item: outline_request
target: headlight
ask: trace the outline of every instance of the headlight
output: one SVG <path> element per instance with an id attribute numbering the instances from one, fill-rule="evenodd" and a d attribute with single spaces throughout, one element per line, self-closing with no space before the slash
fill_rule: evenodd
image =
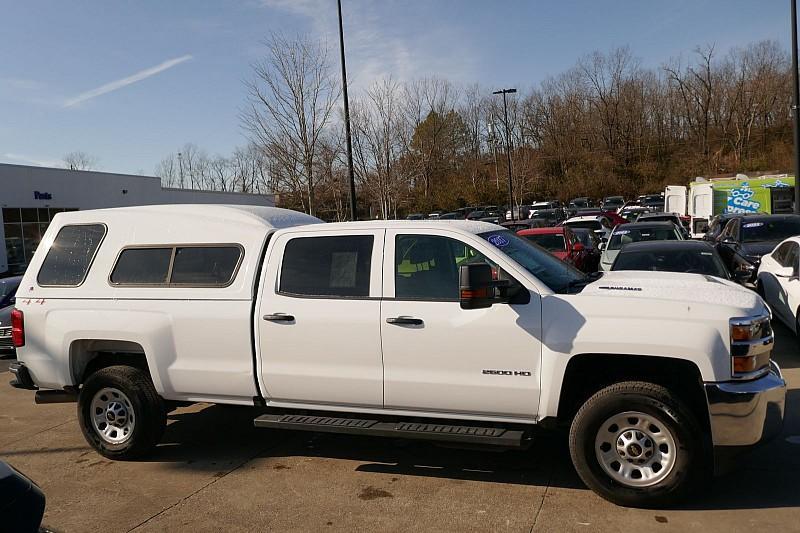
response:
<path id="1" fill-rule="evenodd" d="M 758 316 L 760 317 L 736 318 L 730 320 L 730 336 L 732 377 L 742 379 L 754 378 L 769 367 L 774 339 L 769 316 Z"/>

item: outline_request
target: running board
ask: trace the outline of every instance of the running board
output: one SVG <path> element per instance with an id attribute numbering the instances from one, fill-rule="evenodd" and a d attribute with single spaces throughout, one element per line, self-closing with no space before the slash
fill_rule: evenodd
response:
<path id="1" fill-rule="evenodd" d="M 521 430 L 511 430 L 503 428 L 411 422 L 403 421 L 389 422 L 367 419 L 343 418 L 308 415 L 274 414 L 264 414 L 254 419 L 254 427 L 278 429 L 391 437 L 500 446 L 510 448 L 521 448 L 529 445 L 529 434 Z"/>

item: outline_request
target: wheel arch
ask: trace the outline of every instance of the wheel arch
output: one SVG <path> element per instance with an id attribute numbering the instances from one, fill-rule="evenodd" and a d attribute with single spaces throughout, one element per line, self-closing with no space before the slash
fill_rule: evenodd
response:
<path id="1" fill-rule="evenodd" d="M 644 381 L 664 386 L 677 392 L 678 396 L 691 408 L 698 420 L 705 427 L 710 427 L 706 400 L 700 368 L 693 361 L 671 357 L 659 357 L 631 354 L 580 354 L 571 358 L 566 367 L 561 385 L 557 409 L 557 421 L 562 422 L 570 422 L 580 408 L 593 394 L 610 385 L 623 381 Z"/>
<path id="2" fill-rule="evenodd" d="M 137 342 L 119 339 L 78 339 L 71 342 L 69 349 L 69 365 L 72 381 L 75 386 L 82 385 L 89 376 L 100 369 L 115 365 L 131 366 L 143 370 L 153 379 L 152 373 L 148 363 L 144 347 Z"/>

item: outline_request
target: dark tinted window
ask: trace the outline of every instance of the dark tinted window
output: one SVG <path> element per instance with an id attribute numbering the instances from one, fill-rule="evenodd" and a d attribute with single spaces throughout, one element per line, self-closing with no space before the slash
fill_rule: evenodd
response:
<path id="1" fill-rule="evenodd" d="M 371 259 L 374 238 L 370 235 L 353 236 L 308 237 L 296 238 L 289 241 L 285 247 L 280 277 L 279 292 L 309 296 L 368 297 Z"/>
<path id="2" fill-rule="evenodd" d="M 742 242 L 776 241 L 781 240 L 794 235 L 800 234 L 800 216 L 788 218 L 760 220 L 752 221 L 748 220 L 744 220 L 742 226 Z"/>
<path id="3" fill-rule="evenodd" d="M 232 246 L 225 247 L 177 247 L 170 282 L 176 284 L 211 285 L 227 285 L 232 279 L 241 255 L 241 248 Z"/>
<path id="4" fill-rule="evenodd" d="M 105 226 L 100 224 L 92 225 L 75 225 L 65 226 L 60 229 L 44 260 L 37 278 L 38 285 L 79 286 L 87 275 L 91 262 L 106 232 Z"/>
<path id="5" fill-rule="evenodd" d="M 524 235 L 525 238 L 551 252 L 555 251 L 562 252 L 566 250 L 566 244 L 563 234 L 534 234 L 532 235 Z"/>
<path id="6" fill-rule="evenodd" d="M 133 248 L 122 250 L 110 278 L 111 282 L 117 284 L 161 284 L 166 283 L 172 251 L 172 247 L 164 248 Z"/>
<path id="7" fill-rule="evenodd" d="M 704 274 L 727 279 L 729 277 L 726 269 L 718 256 L 712 249 L 708 250 L 689 250 L 641 251 L 627 252 L 623 250 L 617 257 L 612 267 L 612 271 L 625 270 L 678 272 Z"/>
<path id="8" fill-rule="evenodd" d="M 650 227 L 638 228 L 634 226 L 629 229 L 618 229 L 612 235 L 607 248 L 611 250 L 616 250 L 621 248 L 626 244 L 633 242 L 667 240 L 682 240 L 678 232 L 677 228 L 654 228 Z"/>

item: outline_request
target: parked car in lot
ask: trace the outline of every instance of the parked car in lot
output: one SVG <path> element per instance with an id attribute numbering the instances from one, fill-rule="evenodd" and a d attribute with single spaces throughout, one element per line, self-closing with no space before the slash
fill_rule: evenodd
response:
<path id="1" fill-rule="evenodd" d="M 704 240 L 710 242 L 715 243 L 727 224 L 731 219 L 745 216 L 748 214 L 732 213 L 725 213 L 713 217 L 710 222 L 702 238 Z"/>
<path id="2" fill-rule="evenodd" d="M 536 219 L 545 220 L 548 226 L 554 226 L 559 224 L 567 218 L 565 209 L 561 208 L 555 208 L 553 209 L 547 209 L 531 210 L 530 215 L 531 219 Z"/>
<path id="3" fill-rule="evenodd" d="M 413 213 L 415 214 L 410 214 L 405 218 L 408 220 L 423 220 L 427 217 L 423 214 L 419 213 Z"/>
<path id="4" fill-rule="evenodd" d="M 568 203 L 568 207 L 577 209 L 582 208 L 587 208 L 592 206 L 592 200 L 588 197 L 578 197 L 571 199 Z"/>
<path id="5" fill-rule="evenodd" d="M 518 232 L 524 230 L 543 227 L 547 227 L 548 223 L 545 219 L 535 218 L 536 219 L 513 220 L 515 221 L 508 220 L 499 224 L 510 231 Z"/>
<path id="6" fill-rule="evenodd" d="M 618 253 L 623 247 L 630 243 L 646 241 L 683 240 L 683 234 L 670 222 L 637 222 L 628 224 L 621 224 L 614 228 L 607 243 L 602 248 L 602 253 L 600 263 L 600 270 L 610 270 Z"/>
<path id="7" fill-rule="evenodd" d="M 779 244 L 774 251 L 762 257 L 757 276 L 757 290 L 771 307 L 774 315 L 787 325 L 800 338 L 800 231 L 798 236 L 792 237 Z"/>
<path id="8" fill-rule="evenodd" d="M 440 215 L 437 220 L 455 220 L 462 219 L 462 218 L 458 212 L 448 212 L 450 213 L 445 213 Z"/>
<path id="9" fill-rule="evenodd" d="M 584 272 L 590 273 L 598 271 L 601 253 L 601 244 L 602 242 L 593 231 L 583 228 L 571 228 L 573 232 L 581 243 L 583 244 L 587 252 L 587 257 L 584 268 Z"/>
<path id="10" fill-rule="evenodd" d="M 615 211 L 620 208 L 625 204 L 625 199 L 621 196 L 609 196 L 602 199 L 601 206 L 604 211 Z"/>
<path id="11" fill-rule="evenodd" d="M 20 275 L 11 277 L 0 279 L 0 357 L 14 354 L 14 348 L 12 340 L 11 321 L 11 315 L 15 302 L 15 296 L 22 278 Z"/>
<path id="12" fill-rule="evenodd" d="M 649 213 L 651 212 L 650 208 L 634 205 L 621 208 L 618 214 L 627 222 L 635 222 L 640 215 L 645 213 Z"/>
<path id="13" fill-rule="evenodd" d="M 609 223 L 613 227 L 619 224 L 629 222 L 617 213 L 612 211 L 607 211 L 597 208 L 586 208 L 584 209 L 578 209 L 573 216 L 602 216 L 608 219 Z"/>
<path id="14" fill-rule="evenodd" d="M 607 240 L 610 236 L 612 226 L 607 217 L 603 216 L 591 216 L 579 216 L 573 217 L 563 222 L 563 225 L 573 228 L 582 228 L 591 230 L 602 240 Z"/>
<path id="15" fill-rule="evenodd" d="M 586 275 L 512 232 L 488 223 L 458 221 L 377 221 L 325 224 L 311 216 L 276 208 L 210 205 L 171 205 L 79 211 L 55 214 L 23 277 L 11 322 L 19 360 L 11 364 L 15 387 L 32 389 L 40 402 L 78 401 L 78 422 L 88 443 L 106 458 L 129 459 L 148 454 L 159 442 L 174 402 L 208 402 L 260 408 L 253 424 L 259 427 L 427 439 L 474 445 L 527 446 L 537 427 L 570 426 L 569 451 L 580 478 L 594 491 L 619 505 L 667 506 L 705 483 L 716 458 L 771 439 L 782 427 L 786 385 L 771 357 L 773 339 L 767 306 L 755 292 L 700 276 L 657 272 L 614 272 Z"/>
<path id="16" fill-rule="evenodd" d="M 665 205 L 665 197 L 661 194 L 650 194 L 639 196 L 638 200 L 638 204 L 641 206 L 650 208 L 654 211 L 664 211 Z"/>
<path id="17" fill-rule="evenodd" d="M 665 221 L 673 223 L 686 240 L 691 238 L 688 228 L 688 221 L 685 222 L 678 213 L 654 212 L 649 213 L 643 213 L 638 216 L 636 220 L 637 223 L 650 222 Z"/>
<path id="18" fill-rule="evenodd" d="M 758 269 L 762 256 L 772 252 L 781 241 L 791 236 L 800 235 L 800 215 L 751 215 L 746 217 L 735 217 L 728 221 L 724 229 L 717 238 L 716 244 L 717 250 L 731 272 L 742 271 L 751 274 L 738 279 L 746 279 L 748 284 L 755 283 Z"/>
<path id="19" fill-rule="evenodd" d="M 519 235 L 536 244 L 543 248 L 559 259 L 567 263 L 572 265 L 580 270 L 585 271 L 588 256 L 588 252 L 584 246 L 569 227 L 562 226 L 523 230 L 518 232 Z"/>
<path id="20" fill-rule="evenodd" d="M 660 241 L 644 241 L 627 244 L 618 252 L 611 268 L 612 271 L 650 271 L 673 272 L 700 274 L 717 277 L 721 279 L 730 280 L 731 276 L 715 249 L 709 244 L 703 241 L 681 240 L 662 240 Z"/>

